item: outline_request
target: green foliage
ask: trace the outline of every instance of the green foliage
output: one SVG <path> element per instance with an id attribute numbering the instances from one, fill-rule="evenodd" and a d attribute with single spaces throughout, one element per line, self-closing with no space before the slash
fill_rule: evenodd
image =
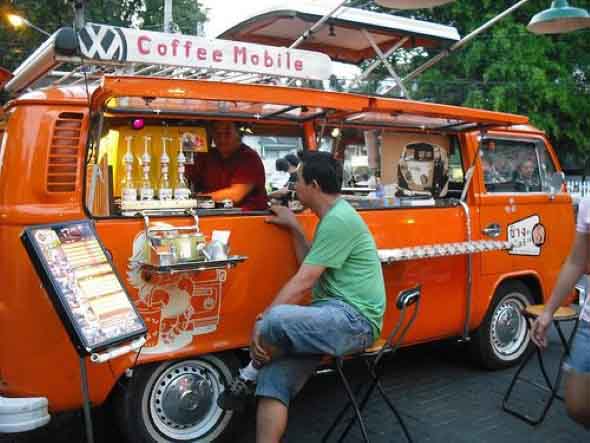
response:
<path id="1" fill-rule="evenodd" d="M 540 36 L 529 33 L 526 26 L 534 14 L 549 7 L 550 0 L 532 0 L 477 37 L 469 44 L 421 75 L 409 86 L 413 92 L 413 98 L 528 115 L 533 125 L 547 132 L 563 160 L 577 156 L 577 164 L 583 164 L 590 156 L 590 30 L 552 36 Z M 458 0 L 452 4 L 432 9 L 399 13 L 409 17 L 456 26 L 463 37 L 517 2 L 513 1 L 473 0 Z M 402 54 L 396 58 L 398 68 L 403 76 L 437 53 L 432 50 L 414 58 L 410 64 L 400 64 Z M 590 0 L 571 0 L 569 5 L 590 9 Z"/>
<path id="2" fill-rule="evenodd" d="M 0 0 L 0 65 L 12 71 L 47 38 L 35 30 L 26 27 L 16 30 L 6 20 L 6 13 L 16 13 L 26 18 L 37 26 L 51 33 L 63 26 L 72 26 L 73 20 L 73 11 L 69 0 Z M 128 27 L 139 27 L 151 30 L 162 31 L 164 0 L 89 0 L 86 9 L 86 21 Z M 180 30 L 186 34 L 196 34 L 198 27 L 197 23 L 203 23 L 206 19 L 206 14 L 197 0 L 174 0 L 173 17 Z"/>

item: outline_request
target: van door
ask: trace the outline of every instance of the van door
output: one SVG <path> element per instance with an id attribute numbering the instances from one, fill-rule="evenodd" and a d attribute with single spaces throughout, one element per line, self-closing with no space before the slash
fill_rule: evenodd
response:
<path id="1" fill-rule="evenodd" d="M 480 154 L 479 170 L 482 183 L 480 197 L 480 234 L 482 239 L 495 239 L 511 241 L 515 246 L 507 257 L 506 252 L 495 252 L 484 254 L 481 260 L 481 273 L 488 276 L 527 271 L 537 274 L 545 293 L 551 290 L 560 267 L 563 248 L 568 249 L 571 241 L 571 229 L 562 232 L 560 226 L 566 226 L 573 223 L 573 210 L 569 196 L 564 193 L 551 195 L 550 179 L 557 169 L 557 162 L 541 137 L 524 137 L 514 138 L 503 136 L 491 136 L 484 140 Z"/>

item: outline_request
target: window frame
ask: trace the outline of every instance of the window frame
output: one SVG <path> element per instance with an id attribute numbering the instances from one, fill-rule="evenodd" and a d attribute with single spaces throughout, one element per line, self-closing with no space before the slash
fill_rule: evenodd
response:
<path id="1" fill-rule="evenodd" d="M 542 148 L 546 151 L 547 157 L 551 162 L 554 172 L 560 171 L 557 165 L 550 149 L 544 138 L 540 137 L 530 137 L 489 134 L 480 141 L 482 144 L 489 141 L 501 142 L 520 143 L 533 145 L 535 150 L 536 164 L 541 190 L 537 191 L 519 191 L 515 190 L 505 191 L 492 191 L 488 190 L 486 185 L 483 167 L 481 160 L 481 152 L 478 159 L 480 166 L 482 188 L 485 195 L 490 195 L 514 194 L 523 196 L 530 195 L 549 194 L 548 191 L 543 190 L 541 172 L 541 161 L 538 149 Z"/>

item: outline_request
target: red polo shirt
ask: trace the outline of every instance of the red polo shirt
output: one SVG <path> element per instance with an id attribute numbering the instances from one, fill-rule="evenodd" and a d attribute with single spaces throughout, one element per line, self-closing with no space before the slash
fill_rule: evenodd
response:
<path id="1" fill-rule="evenodd" d="M 265 178 L 264 167 L 258 154 L 245 144 L 241 144 L 238 150 L 229 157 L 224 159 L 217 149 L 212 149 L 207 153 L 197 153 L 195 166 L 187 165 L 187 171 L 195 191 L 203 193 L 213 192 L 237 184 L 253 184 L 254 186 L 250 193 L 244 198 L 239 206 L 244 210 L 267 210 L 267 196 L 265 186 Z"/>

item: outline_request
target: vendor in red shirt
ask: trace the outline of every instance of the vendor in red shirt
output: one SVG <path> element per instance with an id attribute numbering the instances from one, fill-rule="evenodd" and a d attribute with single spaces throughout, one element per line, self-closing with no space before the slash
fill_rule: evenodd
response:
<path id="1" fill-rule="evenodd" d="M 216 148 L 204 154 L 198 154 L 194 168 L 189 172 L 194 191 L 201 195 L 207 195 L 217 202 L 228 199 L 232 200 L 235 207 L 239 207 L 245 210 L 267 210 L 267 196 L 265 188 L 265 177 L 264 168 L 259 156 L 253 149 L 242 143 L 237 126 L 233 122 L 217 121 L 212 124 L 212 135 Z"/>

